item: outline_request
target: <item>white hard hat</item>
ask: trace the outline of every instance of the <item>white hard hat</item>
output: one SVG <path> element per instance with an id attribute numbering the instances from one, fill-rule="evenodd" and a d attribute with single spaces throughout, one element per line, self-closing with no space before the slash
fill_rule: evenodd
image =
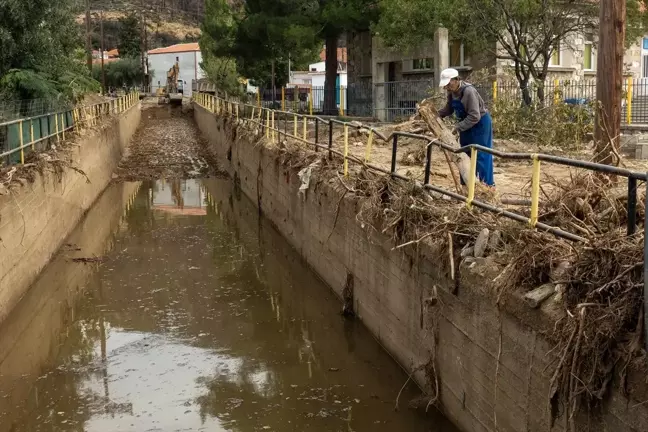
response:
<path id="1" fill-rule="evenodd" d="M 459 77 L 459 73 L 456 69 L 450 68 L 449 69 L 445 69 L 441 72 L 440 76 L 440 80 L 439 87 L 445 87 L 452 79 L 457 78 Z"/>

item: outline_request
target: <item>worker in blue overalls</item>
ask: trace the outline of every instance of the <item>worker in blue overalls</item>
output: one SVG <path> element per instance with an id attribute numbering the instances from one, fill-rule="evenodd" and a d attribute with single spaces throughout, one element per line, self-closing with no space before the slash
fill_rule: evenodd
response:
<path id="1" fill-rule="evenodd" d="M 457 69 L 445 69 L 441 73 L 439 86 L 447 90 L 447 105 L 438 112 L 441 118 L 450 117 L 453 113 L 459 121 L 454 128 L 453 133 L 458 134 L 461 147 L 476 144 L 489 148 L 493 148 L 493 139 L 492 120 L 483 100 L 476 88 L 470 84 L 460 80 Z M 494 186 L 493 165 L 493 156 L 487 152 L 479 151 L 477 161 L 477 177 L 483 183 L 489 186 Z M 464 178 L 461 183 L 464 184 Z"/>

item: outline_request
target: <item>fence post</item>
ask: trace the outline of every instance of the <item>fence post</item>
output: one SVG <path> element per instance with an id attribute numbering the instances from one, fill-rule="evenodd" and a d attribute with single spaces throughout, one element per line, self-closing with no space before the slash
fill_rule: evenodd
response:
<path id="1" fill-rule="evenodd" d="M 396 170 L 397 149 L 398 143 L 398 135 L 394 135 L 393 140 L 392 150 L 391 167 L 391 175 L 395 174 Z"/>
<path id="2" fill-rule="evenodd" d="M 540 160 L 537 154 L 532 155 L 533 162 L 532 175 L 531 198 L 531 211 L 530 215 L 529 224 L 531 227 L 535 227 L 538 221 L 539 207 L 540 183 Z"/>
<path id="3" fill-rule="evenodd" d="M 307 117 L 304 116 L 303 119 L 303 138 L 306 142 L 307 138 Z"/>
<path id="4" fill-rule="evenodd" d="M 554 81 L 554 103 L 556 106 L 559 102 L 559 81 L 560 80 L 556 79 Z"/>
<path id="5" fill-rule="evenodd" d="M 261 101 L 260 88 L 257 88 L 257 106 L 260 107 L 261 107 Z"/>
<path id="6" fill-rule="evenodd" d="M 472 207 L 472 203 L 474 199 L 476 180 L 477 158 L 478 153 L 477 148 L 471 147 L 470 170 L 468 182 L 468 194 L 466 204 L 469 209 Z"/>
<path id="7" fill-rule="evenodd" d="M 432 149 L 433 145 L 432 142 L 429 142 L 426 149 L 426 162 L 425 166 L 424 183 L 426 185 L 428 185 L 430 180 L 431 161 L 432 153 Z"/>
<path id="8" fill-rule="evenodd" d="M 332 152 L 331 152 L 333 141 L 333 122 L 330 118 L 329 121 L 329 140 L 328 144 L 329 152 L 329 160 L 332 160 Z M 648 200 L 645 201 L 648 203 Z"/>
<path id="9" fill-rule="evenodd" d="M 30 122 L 30 138 L 31 148 L 33 152 L 35 149 L 34 136 L 34 132 L 33 119 L 31 119 Z M 40 120 L 39 123 L 40 125 Z M 42 133 L 41 134 L 42 136 Z"/>
<path id="10" fill-rule="evenodd" d="M 348 159 L 349 143 L 349 136 L 348 125 L 344 123 L 344 155 L 343 168 L 344 178 L 348 177 Z"/>
<path id="11" fill-rule="evenodd" d="M 281 103 L 282 111 L 285 111 L 285 87 L 282 87 L 281 90 Z"/>
<path id="12" fill-rule="evenodd" d="M 62 139 L 65 140 L 65 132 L 66 128 L 65 123 L 65 115 L 63 112 L 61 115 L 61 119 L 62 135 Z"/>
<path id="13" fill-rule="evenodd" d="M 318 144 L 319 142 L 319 120 L 316 116 L 315 121 L 315 152 L 318 152 L 319 150 Z"/>
<path id="14" fill-rule="evenodd" d="M 298 122 L 298 118 L 297 114 L 294 114 L 294 137 L 297 137 L 298 135 L 298 128 L 297 124 Z"/>
<path id="15" fill-rule="evenodd" d="M 343 86 L 340 85 L 340 105 L 339 112 L 340 116 L 344 116 L 344 111 L 345 113 L 344 106 L 344 91 Z"/>
<path id="16" fill-rule="evenodd" d="M 313 115 L 313 92 L 312 85 L 309 90 L 309 114 L 312 115 Z"/>
<path id="17" fill-rule="evenodd" d="M 637 179 L 633 177 L 628 177 L 628 194 L 627 211 L 628 215 L 627 226 L 627 235 L 629 236 L 633 235 L 636 231 L 636 222 L 637 190 Z"/>
<path id="18" fill-rule="evenodd" d="M 24 148 L 23 129 L 23 122 L 22 119 L 19 123 L 19 134 L 20 152 L 21 164 L 24 164 L 25 160 L 24 159 Z"/>
<path id="19" fill-rule="evenodd" d="M 270 137 L 270 132 L 269 128 L 270 124 L 270 113 L 269 109 L 266 113 L 266 126 L 265 124 L 266 132 L 266 139 L 269 139 Z"/>
<path id="20" fill-rule="evenodd" d="M 627 80 L 626 103 L 627 109 L 626 111 L 627 123 L 629 126 L 632 122 L 632 105 L 633 85 L 633 81 L 632 77 L 628 77 Z"/>
<path id="21" fill-rule="evenodd" d="M 492 85 L 493 102 L 495 102 L 497 100 L 498 92 L 498 88 L 497 81 L 495 80 Z"/>
<path id="22" fill-rule="evenodd" d="M 54 115 L 54 125 L 56 133 L 56 142 L 57 142 L 61 141 L 61 137 L 58 134 L 58 117 L 55 113 Z"/>

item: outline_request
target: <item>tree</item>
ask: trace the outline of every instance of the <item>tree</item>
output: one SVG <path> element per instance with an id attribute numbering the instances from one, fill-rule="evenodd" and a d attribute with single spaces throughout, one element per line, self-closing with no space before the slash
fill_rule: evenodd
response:
<path id="1" fill-rule="evenodd" d="M 338 41 L 345 32 L 351 30 L 367 30 L 378 17 L 378 0 L 318 0 L 319 6 L 319 15 L 316 21 L 321 28 L 326 47 L 326 69 L 324 103 L 324 110 L 326 114 L 336 114 L 336 87 L 338 64 Z"/>
<path id="2" fill-rule="evenodd" d="M 116 88 L 120 88 L 124 86 L 131 87 L 141 84 L 143 74 L 142 72 L 140 60 L 134 56 L 129 58 L 125 58 L 105 64 L 106 84 L 109 87 Z M 101 66 L 96 64 L 93 68 L 93 76 L 98 82 L 101 78 Z"/>
<path id="3" fill-rule="evenodd" d="M 88 70 L 84 67 L 81 35 L 74 19 L 78 12 L 74 0 L 35 0 L 28 2 L 22 2 L 18 8 L 14 2 L 0 2 L 0 80 L 0 98 L 21 100 L 38 98 L 57 99 L 62 97 L 69 100 L 78 98 L 87 91 L 97 91 L 100 85 L 90 77 Z"/>
<path id="4" fill-rule="evenodd" d="M 131 13 L 119 19 L 120 29 L 119 27 L 118 41 L 119 41 L 117 46 L 119 51 L 120 57 L 136 58 L 141 56 L 141 38 L 140 21 L 135 13 Z"/>
<path id="5" fill-rule="evenodd" d="M 557 49 L 562 49 L 575 36 L 593 31 L 597 27 L 598 7 L 597 2 L 580 2 L 561 0 L 438 0 L 433 2 L 426 0 L 381 0 L 383 16 L 377 30 L 389 45 L 403 48 L 419 44 L 423 41 L 431 39 L 435 29 L 433 23 L 447 27 L 452 37 L 470 43 L 471 53 L 485 53 L 496 59 L 512 61 L 515 75 L 522 90 L 525 103 L 531 104 L 531 95 L 528 86 L 532 78 L 538 85 L 537 94 L 539 101 L 544 100 L 544 82 L 548 75 L 550 62 Z"/>
<path id="6" fill-rule="evenodd" d="M 309 6 L 308 0 L 249 0 L 240 5 L 232 4 L 224 0 L 207 0 L 206 5 L 205 19 L 202 27 L 203 33 L 200 40 L 201 50 L 215 58 L 235 60 L 238 72 L 258 85 L 275 88 L 286 83 L 288 58 L 298 63 L 314 58 L 318 42 L 312 20 L 313 14 L 308 10 Z"/>

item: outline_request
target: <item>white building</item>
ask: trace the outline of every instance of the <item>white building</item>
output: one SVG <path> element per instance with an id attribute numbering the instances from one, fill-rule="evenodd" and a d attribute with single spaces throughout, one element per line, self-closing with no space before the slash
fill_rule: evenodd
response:
<path id="1" fill-rule="evenodd" d="M 292 71 L 288 87 L 298 86 L 301 87 L 305 86 L 312 87 L 313 97 L 313 107 L 316 112 L 323 109 L 325 78 L 326 72 L 325 53 L 324 49 L 319 56 L 322 61 L 316 63 L 310 64 L 308 71 Z M 338 63 L 337 80 L 336 85 L 338 89 L 338 93 L 336 99 L 336 103 L 339 107 L 340 101 L 340 87 L 342 88 L 345 110 L 347 106 L 346 96 L 347 90 L 347 71 L 346 48 L 340 48 L 338 51 Z"/>
<path id="2" fill-rule="evenodd" d="M 167 73 L 177 61 L 180 69 L 179 80 L 183 81 L 184 93 L 185 96 L 191 96 L 191 86 L 192 80 L 197 80 L 206 77 L 200 66 L 202 59 L 202 55 L 198 43 L 187 43 L 169 46 L 148 51 L 148 60 L 152 91 L 154 92 L 160 87 L 166 86 Z"/>

